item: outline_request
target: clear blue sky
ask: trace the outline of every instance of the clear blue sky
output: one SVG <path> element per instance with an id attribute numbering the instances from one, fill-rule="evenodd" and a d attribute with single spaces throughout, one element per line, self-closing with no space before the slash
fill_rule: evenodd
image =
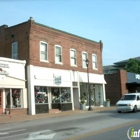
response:
<path id="1" fill-rule="evenodd" d="M 32 16 L 36 22 L 58 29 L 80 36 L 86 38 L 96 41 L 102 40 L 103 44 L 103 65 L 111 65 L 116 62 L 127 59 L 140 56 L 140 0 L 0 0 L 0 25 L 6 24 L 10 26 L 26 21 Z"/>

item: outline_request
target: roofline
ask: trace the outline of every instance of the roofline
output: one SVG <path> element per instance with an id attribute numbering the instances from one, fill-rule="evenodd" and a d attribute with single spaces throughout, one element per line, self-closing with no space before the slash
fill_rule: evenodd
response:
<path id="1" fill-rule="evenodd" d="M 26 60 L 18 60 L 4 57 L 0 57 L 0 61 L 8 62 L 19 63 L 26 65 L 24 64 L 26 64 Z"/>
<path id="2" fill-rule="evenodd" d="M 94 41 L 80 36 L 70 33 L 68 33 L 68 32 L 57 29 L 46 25 L 35 22 L 34 21 L 35 24 L 45 27 L 50 28 L 50 29 L 58 31 L 66 34 L 74 36 L 79 38 L 84 39 L 88 41 L 89 41 L 100 44 L 100 42 Z"/>

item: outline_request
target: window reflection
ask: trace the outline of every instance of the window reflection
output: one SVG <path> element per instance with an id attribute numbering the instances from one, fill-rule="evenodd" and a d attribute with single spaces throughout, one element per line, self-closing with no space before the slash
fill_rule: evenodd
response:
<path id="1" fill-rule="evenodd" d="M 35 103 L 48 103 L 48 98 L 47 87 L 42 87 L 36 86 L 35 89 Z"/>

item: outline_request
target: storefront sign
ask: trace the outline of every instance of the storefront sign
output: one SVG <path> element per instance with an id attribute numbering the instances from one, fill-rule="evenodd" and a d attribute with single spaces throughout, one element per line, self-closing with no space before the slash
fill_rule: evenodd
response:
<path id="1" fill-rule="evenodd" d="M 9 65 L 7 64 L 0 63 L 0 75 L 8 75 L 9 73 L 7 70 L 8 67 L 9 69 Z"/>
<path id="2" fill-rule="evenodd" d="M 62 81 L 61 76 L 58 76 L 54 75 L 54 82 L 56 85 L 60 85 L 61 83 L 61 79 Z"/>
<path id="3" fill-rule="evenodd" d="M 1 67 L 4 68 L 9 68 L 9 65 L 7 64 L 0 63 L 0 69 Z"/>
<path id="4" fill-rule="evenodd" d="M 136 79 L 140 80 L 140 74 L 135 74 L 135 79 Z"/>
<path id="5" fill-rule="evenodd" d="M 9 74 L 4 68 L 0 68 L 0 75 L 8 75 Z"/>

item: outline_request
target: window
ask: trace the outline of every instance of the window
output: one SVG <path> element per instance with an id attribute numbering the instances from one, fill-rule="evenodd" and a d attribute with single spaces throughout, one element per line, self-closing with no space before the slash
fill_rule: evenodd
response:
<path id="1" fill-rule="evenodd" d="M 61 46 L 55 46 L 55 62 L 58 63 L 62 63 L 62 50 Z"/>
<path id="2" fill-rule="evenodd" d="M 52 102 L 53 104 L 58 103 L 67 103 L 71 102 L 71 99 L 70 88 L 52 88 L 51 91 L 52 95 L 51 99 L 52 97 Z"/>
<path id="3" fill-rule="evenodd" d="M 22 106 L 22 101 L 23 103 L 22 98 L 22 90 L 20 89 L 7 89 L 5 90 L 6 94 L 5 92 L 6 96 L 5 95 L 6 101 L 5 99 L 6 103 L 5 101 L 6 104 L 6 108 L 21 108 Z"/>
<path id="4" fill-rule="evenodd" d="M 70 57 L 71 65 L 76 65 L 76 50 L 72 49 L 70 51 L 70 55 L 71 59 Z"/>
<path id="5" fill-rule="evenodd" d="M 87 54 L 88 53 L 84 52 L 82 54 L 82 62 L 83 68 L 84 68 L 88 67 L 86 65 Z"/>
<path id="6" fill-rule="evenodd" d="M 36 104 L 40 103 L 38 104 L 43 103 L 48 103 L 48 94 L 47 90 L 48 92 L 47 87 L 45 87 L 35 86 L 35 90 L 34 88 L 35 92 L 35 104 Z"/>
<path id="7" fill-rule="evenodd" d="M 93 69 L 97 69 L 97 55 L 93 54 L 92 53 L 92 57 Z"/>
<path id="8" fill-rule="evenodd" d="M 46 60 L 44 61 L 48 60 L 47 50 L 48 48 L 47 47 L 47 43 L 43 42 L 40 42 L 40 60 L 44 60 L 42 61 Z"/>
<path id="9" fill-rule="evenodd" d="M 13 43 L 12 44 L 12 58 L 14 59 L 18 59 L 18 44 L 19 43 L 15 42 Z"/>

